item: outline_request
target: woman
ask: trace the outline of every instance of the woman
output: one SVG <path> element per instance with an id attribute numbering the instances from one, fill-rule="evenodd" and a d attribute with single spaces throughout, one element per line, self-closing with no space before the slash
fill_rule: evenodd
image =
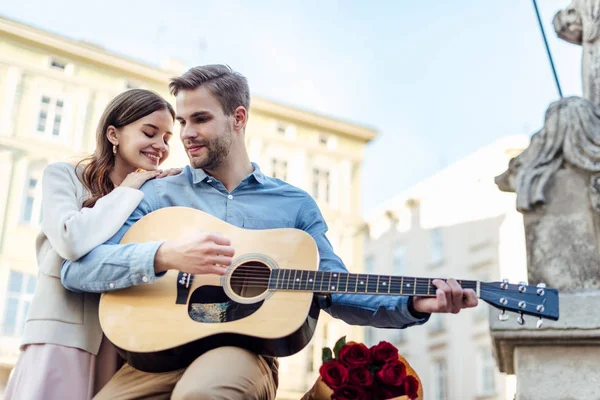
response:
<path id="1" fill-rule="evenodd" d="M 60 270 L 63 259 L 76 260 L 114 235 L 143 198 L 140 186 L 149 179 L 158 178 L 177 173 L 182 170 L 159 171 L 158 166 L 169 156 L 169 144 L 175 113 L 170 104 L 155 93 L 135 88 L 119 95 L 106 107 L 97 130 L 97 146 L 93 155 L 75 166 L 67 163 L 53 163 L 45 169 L 42 181 L 42 214 L 41 231 L 36 240 L 36 248 L 39 271 L 37 285 L 24 329 L 22 352 L 7 387 L 5 398 L 19 400 L 90 399 L 110 378 L 118 369 L 118 357 L 114 348 L 103 336 L 98 318 L 99 295 L 70 292 L 63 287 L 60 280 Z"/>

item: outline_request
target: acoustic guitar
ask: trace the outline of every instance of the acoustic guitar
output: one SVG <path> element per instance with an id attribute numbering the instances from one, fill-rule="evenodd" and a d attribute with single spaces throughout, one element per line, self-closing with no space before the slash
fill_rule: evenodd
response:
<path id="1" fill-rule="evenodd" d="M 102 294 L 99 311 L 101 326 L 106 336 L 118 349 L 123 358 L 133 367 L 146 372 L 164 372 L 186 367 L 202 353 L 219 346 L 238 346 L 266 356 L 284 357 L 296 353 L 305 347 L 312 338 L 320 309 L 313 300 L 316 294 L 332 294 L 345 293 L 375 295 L 435 296 L 436 289 L 429 278 L 319 271 L 319 254 L 315 241 L 307 232 L 292 228 L 253 230 L 239 228 L 199 210 L 183 207 L 168 207 L 150 213 L 135 223 L 124 236 L 121 243 L 131 243 L 180 239 L 198 230 L 219 232 L 229 238 L 236 252 L 233 263 L 222 277 L 214 274 L 193 275 L 171 270 L 151 284 L 141 285 Z M 505 311 L 518 311 L 520 324 L 525 314 L 547 319 L 559 320 L 559 292 L 541 285 L 511 284 L 506 281 L 488 283 L 461 279 L 461 287 L 474 289 L 480 299 L 502 310 L 501 318 L 507 317 Z"/>

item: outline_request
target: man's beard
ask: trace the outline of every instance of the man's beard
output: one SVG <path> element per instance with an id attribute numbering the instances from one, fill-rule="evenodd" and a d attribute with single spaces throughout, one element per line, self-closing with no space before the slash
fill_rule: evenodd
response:
<path id="1" fill-rule="evenodd" d="M 207 156 L 202 158 L 198 157 L 190 156 L 190 162 L 192 166 L 197 169 L 210 170 L 214 170 L 220 166 L 229 154 L 231 145 L 231 137 L 225 134 L 217 136 L 213 141 L 204 141 L 191 142 L 194 144 L 204 146 L 207 152 Z"/>

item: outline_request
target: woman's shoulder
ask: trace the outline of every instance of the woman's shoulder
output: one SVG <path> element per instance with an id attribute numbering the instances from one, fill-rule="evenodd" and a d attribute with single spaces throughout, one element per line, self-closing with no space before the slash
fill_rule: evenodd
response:
<path id="1" fill-rule="evenodd" d="M 79 181 L 79 176 L 81 172 L 81 167 L 75 164 L 67 162 L 55 162 L 48 164 L 44 170 L 44 175 L 43 179 L 47 181 L 50 180 L 58 180 L 62 181 L 66 178 L 70 178 L 75 183 Z"/>
<path id="2" fill-rule="evenodd" d="M 45 169 L 46 171 L 57 172 L 62 172 L 66 173 L 75 174 L 75 172 L 77 168 L 76 164 L 60 161 L 62 162 L 54 162 L 47 165 Z"/>

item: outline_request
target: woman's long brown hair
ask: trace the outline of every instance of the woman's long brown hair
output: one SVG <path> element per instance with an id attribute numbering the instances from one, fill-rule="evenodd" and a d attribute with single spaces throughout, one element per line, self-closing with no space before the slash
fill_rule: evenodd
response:
<path id="1" fill-rule="evenodd" d="M 111 192 L 115 188 L 109 176 L 114 167 L 115 159 L 112 149 L 113 145 L 107 138 L 106 132 L 111 125 L 118 129 L 123 127 L 157 111 L 166 110 L 175 118 L 175 113 L 171 105 L 164 99 L 156 93 L 142 89 L 131 89 L 118 95 L 110 102 L 102 115 L 96 131 L 96 149 L 90 157 L 85 158 L 78 163 L 76 170 L 80 171 L 79 167 L 83 165 L 81 172 L 77 174 L 83 185 L 89 192 L 89 196 L 83 203 L 83 207 L 93 207 L 97 200 Z"/>

